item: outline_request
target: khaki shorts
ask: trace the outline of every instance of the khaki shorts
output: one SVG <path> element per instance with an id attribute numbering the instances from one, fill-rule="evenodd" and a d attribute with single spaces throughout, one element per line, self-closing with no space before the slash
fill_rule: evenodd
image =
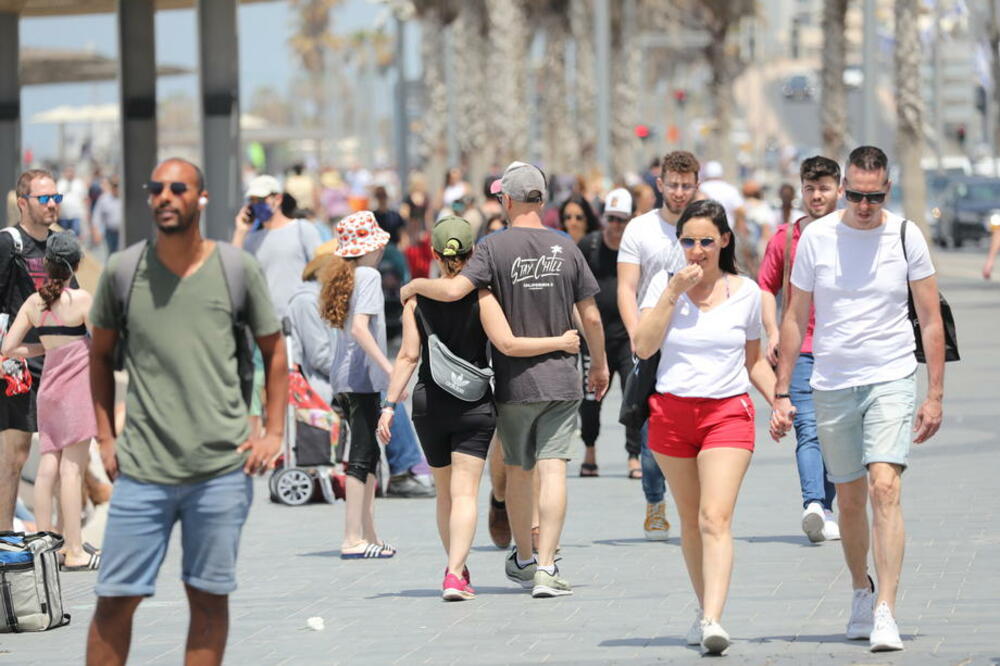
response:
<path id="1" fill-rule="evenodd" d="M 526 470 L 532 470 L 539 459 L 559 459 L 568 460 L 572 458 L 573 442 L 580 400 L 525 403 L 498 403 L 497 433 L 501 440 L 506 464 L 519 466 Z"/>

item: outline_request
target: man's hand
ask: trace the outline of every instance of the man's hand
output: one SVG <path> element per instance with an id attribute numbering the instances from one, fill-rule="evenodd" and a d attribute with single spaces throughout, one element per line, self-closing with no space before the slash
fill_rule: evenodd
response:
<path id="1" fill-rule="evenodd" d="M 589 391 L 595 394 L 595 400 L 601 401 L 609 386 L 610 376 L 608 367 L 606 361 L 600 362 L 592 362 L 588 374 L 587 386 Z"/>
<path id="2" fill-rule="evenodd" d="M 561 337 L 561 350 L 571 354 L 578 354 L 580 350 L 580 337 L 578 331 L 574 329 L 569 329 Z"/>
<path id="3" fill-rule="evenodd" d="M 400 301 L 405 304 L 408 300 L 417 295 L 413 286 L 413 281 L 401 286 L 400 293 Z"/>
<path id="4" fill-rule="evenodd" d="M 772 367 L 776 367 L 778 362 L 779 333 L 775 330 L 774 334 L 768 334 L 768 340 L 766 352 L 766 356 L 767 360 Z"/>
<path id="5" fill-rule="evenodd" d="M 109 479 L 113 482 L 118 476 L 118 465 L 116 453 L 116 441 L 113 437 L 106 439 L 99 439 L 98 443 L 102 464 Z"/>
<path id="6" fill-rule="evenodd" d="M 773 404 L 770 422 L 769 431 L 773 439 L 777 442 L 793 427 L 793 420 L 796 410 L 788 398 L 776 398 Z"/>
<path id="7" fill-rule="evenodd" d="M 389 444 L 391 440 L 391 430 L 394 419 L 394 410 L 388 408 L 384 408 L 381 413 L 376 430 L 376 435 L 379 442 L 384 446 Z"/>
<path id="8" fill-rule="evenodd" d="M 942 403 L 940 399 L 927 398 L 917 412 L 913 429 L 916 434 L 913 441 L 917 444 L 922 443 L 931 438 L 939 429 L 942 421 Z"/>
<path id="9" fill-rule="evenodd" d="M 992 259 L 988 259 L 985 263 L 982 270 L 983 279 L 988 280 L 991 278 L 991 274 L 994 267 L 994 262 Z"/>
<path id="10" fill-rule="evenodd" d="M 244 466 L 244 472 L 248 475 L 262 474 L 266 471 L 274 469 L 276 460 L 280 453 L 282 444 L 281 437 L 275 434 L 266 433 L 261 437 L 251 437 L 236 450 L 240 453 L 251 451 Z"/>
<path id="11" fill-rule="evenodd" d="M 234 225 L 237 230 L 245 228 L 247 229 L 253 224 L 253 217 L 249 208 L 249 204 L 245 204 L 238 212 L 234 220 Z"/>

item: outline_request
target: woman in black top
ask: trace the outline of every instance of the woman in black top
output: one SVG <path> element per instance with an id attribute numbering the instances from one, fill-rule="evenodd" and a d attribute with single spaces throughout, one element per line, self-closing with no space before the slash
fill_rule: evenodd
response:
<path id="1" fill-rule="evenodd" d="M 467 402 L 455 397 L 435 383 L 430 371 L 427 324 L 452 353 L 481 368 L 488 366 L 486 338 L 502 353 L 509 356 L 533 356 L 558 351 L 579 353 L 579 337 L 575 329 L 551 338 L 519 338 L 514 336 L 498 302 L 487 289 L 452 303 L 443 303 L 421 298 L 408 300 L 404 308 L 402 345 L 391 376 L 386 402 L 378 426 L 378 435 L 383 442 L 389 442 L 395 403 L 405 397 L 405 389 L 418 363 L 422 361 L 414 390 L 412 418 L 437 486 L 437 524 L 448 558 L 442 595 L 445 600 L 461 600 L 474 598 L 465 563 L 474 537 L 477 514 L 476 502 L 480 480 L 496 423 L 496 412 L 491 391 L 477 401 Z M 447 217 L 437 222 L 432 232 L 432 245 L 442 276 L 456 277 L 472 255 L 474 235 L 468 222 L 458 217 Z"/>

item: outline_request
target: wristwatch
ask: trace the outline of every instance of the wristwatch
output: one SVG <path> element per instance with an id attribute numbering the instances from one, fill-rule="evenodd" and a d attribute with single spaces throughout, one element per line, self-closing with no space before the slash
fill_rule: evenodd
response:
<path id="1" fill-rule="evenodd" d="M 775 393 L 774 398 L 775 400 L 780 399 L 790 399 L 790 394 L 788 393 Z"/>

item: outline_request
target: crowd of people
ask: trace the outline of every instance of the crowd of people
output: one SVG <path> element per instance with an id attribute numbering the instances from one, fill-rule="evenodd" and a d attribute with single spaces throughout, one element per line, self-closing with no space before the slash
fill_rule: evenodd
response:
<path id="1" fill-rule="evenodd" d="M 818 155 L 801 162 L 798 212 L 795 187 L 782 187 L 780 210 L 770 213 L 755 182 L 738 189 L 724 180 L 720 165 L 677 150 L 653 162 L 649 181 L 595 195 L 581 180 L 554 197 L 555 184 L 535 165 L 517 161 L 483 184 L 480 202 L 458 169 L 449 170 L 442 191 L 432 198 L 418 176 L 396 210 L 386 185 L 329 172 L 317 184 L 298 166 L 283 181 L 267 174 L 250 177 L 230 244 L 202 238 L 198 221 L 210 195 L 199 167 L 179 158 L 157 164 L 146 186 L 156 237 L 111 255 L 93 296 L 73 280 L 82 250 L 73 232 L 55 232 L 63 190 L 47 171 L 29 170 L 16 183 L 20 224 L 0 235 L 0 291 L 9 323 L 2 347 L 5 374 L 31 378 L 0 400 L 4 444 L 0 458 L 0 529 L 11 529 L 19 472 L 36 431 L 43 455 L 34 503 L 39 530 L 52 527 L 52 492 L 58 478 L 65 570 L 98 569 L 97 603 L 88 638 L 88 664 L 125 663 L 134 611 L 153 592 L 173 524 L 182 523 L 183 579 L 192 612 L 187 654 L 219 664 L 228 635 L 228 596 L 235 588 L 236 547 L 254 495 L 251 476 L 272 469 L 283 445 L 290 361 L 326 403 L 338 406 L 350 426 L 342 560 L 389 559 L 404 551 L 381 538 L 375 522 L 376 488 L 383 451 L 395 483 L 433 490 L 417 477 L 428 466 L 436 488 L 436 523 L 446 557 L 441 597 L 452 602 L 476 598 L 469 570 L 481 478 L 490 464 L 490 536 L 500 548 L 514 543 L 504 562 L 505 576 L 537 599 L 574 594 L 557 561 L 566 509 L 566 476 L 578 437 L 586 445 L 579 476 L 599 476 L 595 448 L 611 373 L 636 381 L 636 366 L 652 370 L 644 424 L 624 431 L 627 476 L 642 482 L 647 540 L 665 540 L 670 533 L 668 491 L 677 512 L 682 552 L 699 610 L 685 641 L 719 655 L 732 644 L 722 620 L 733 569 L 732 516 L 757 442 L 751 386 L 772 409 L 767 429 L 776 441 L 794 429 L 804 532 L 809 541 L 841 540 L 853 590 L 847 638 L 868 640 L 872 651 L 903 649 L 895 618 L 904 535 L 899 496 L 910 445 L 934 436 L 942 417 L 944 338 L 933 265 L 922 234 L 883 206 L 891 186 L 886 155 L 873 145 L 853 150 L 842 173 L 838 162 Z M 92 438 L 115 489 L 100 551 L 80 538 L 79 499 Z M 927 366 L 927 396 L 917 400 L 914 329 L 906 313 L 911 291 Z M 115 409 L 116 368 L 129 375 L 124 422 Z M 394 324 L 402 339 L 394 363 L 389 357 Z M 290 360 L 280 320 L 289 322 Z M 414 376 L 411 418 L 404 405 Z"/>

